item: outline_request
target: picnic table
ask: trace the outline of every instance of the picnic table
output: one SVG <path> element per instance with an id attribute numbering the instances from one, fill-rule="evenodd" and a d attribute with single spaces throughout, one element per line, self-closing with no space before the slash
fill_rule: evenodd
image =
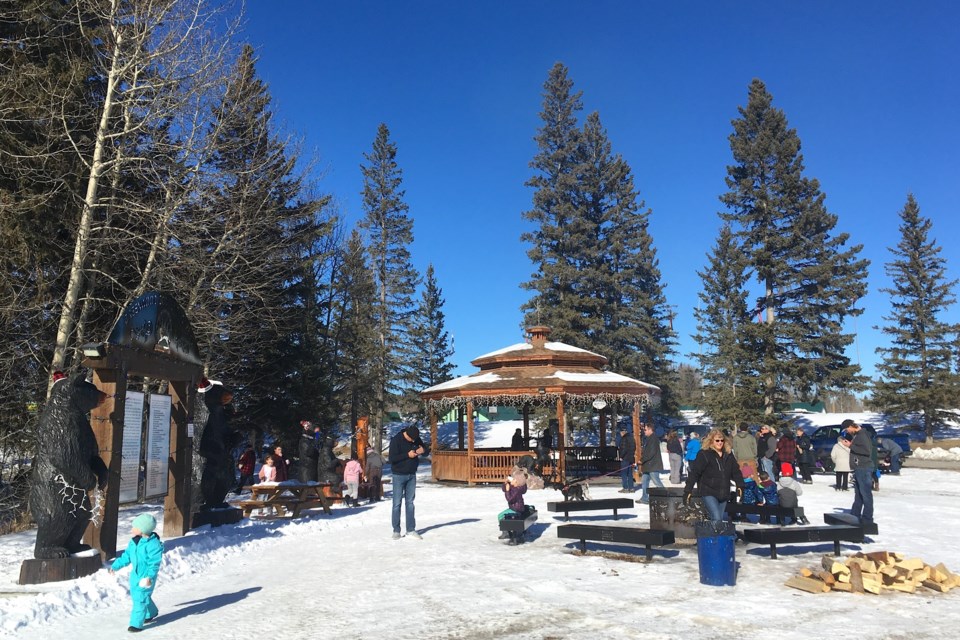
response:
<path id="1" fill-rule="evenodd" d="M 329 500 L 324 494 L 324 489 L 330 487 L 330 483 L 310 483 L 304 484 L 292 481 L 286 481 L 279 483 L 263 483 L 244 488 L 251 490 L 251 498 L 237 503 L 243 510 L 245 517 L 250 517 L 254 510 L 263 509 L 274 510 L 278 518 L 288 515 L 293 518 L 299 517 L 301 510 L 321 507 L 327 514 L 331 513 Z"/>

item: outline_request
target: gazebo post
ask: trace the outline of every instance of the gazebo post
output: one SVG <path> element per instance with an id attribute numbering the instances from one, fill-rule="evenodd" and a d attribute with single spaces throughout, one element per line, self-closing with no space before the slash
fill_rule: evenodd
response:
<path id="1" fill-rule="evenodd" d="M 600 446 L 599 457 L 602 461 L 606 445 L 606 416 L 604 409 L 600 409 L 598 421 L 599 423 L 599 444 Z"/>
<path id="2" fill-rule="evenodd" d="M 458 433 L 458 447 L 461 451 L 465 448 L 464 443 L 464 412 L 463 408 L 458 406 L 457 409 Z"/>
<path id="3" fill-rule="evenodd" d="M 466 405 L 467 423 L 467 455 L 468 485 L 473 485 L 473 466 L 474 436 L 474 430 L 473 403 L 471 399 Z"/>
<path id="4" fill-rule="evenodd" d="M 635 458 L 634 463 L 639 462 L 639 455 L 641 451 L 640 428 L 640 402 L 635 399 L 632 414 L 632 419 L 633 433 L 635 441 Z"/>
<path id="5" fill-rule="evenodd" d="M 431 452 L 437 450 L 438 442 L 437 415 L 432 406 L 428 406 L 428 420 L 430 425 L 431 439 Z M 431 465 L 433 478 L 436 480 L 436 466 Z"/>
<path id="6" fill-rule="evenodd" d="M 564 406 L 563 397 L 559 396 L 557 400 L 556 411 L 558 426 L 558 439 L 557 446 L 559 453 L 558 461 L 559 469 L 559 477 L 561 482 L 565 482 L 566 478 L 566 467 L 565 463 L 566 453 L 566 447 L 567 443 L 564 414 Z"/>
<path id="7" fill-rule="evenodd" d="M 523 420 L 523 431 L 524 441 L 529 449 L 530 444 L 529 427 L 529 404 L 525 403 L 522 408 Z"/>

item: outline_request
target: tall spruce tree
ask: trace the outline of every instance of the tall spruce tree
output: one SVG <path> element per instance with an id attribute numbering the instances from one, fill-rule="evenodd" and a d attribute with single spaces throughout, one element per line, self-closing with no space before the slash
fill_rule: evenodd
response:
<path id="1" fill-rule="evenodd" d="M 772 106 L 772 97 L 759 79 L 750 84 L 747 106 L 739 108 L 740 117 L 734 120 L 730 142 L 735 164 L 728 167 L 727 186 L 731 189 L 720 198 L 729 211 L 720 216 L 732 224 L 751 268 L 763 289 L 756 306 L 765 313 L 763 324 L 757 328 L 757 367 L 762 375 L 765 414 L 772 414 L 784 401 L 786 388 L 794 389 L 802 399 L 814 399 L 821 389 L 847 389 L 864 383 L 858 365 L 852 364 L 844 352 L 855 336 L 842 330 L 846 317 L 863 313 L 855 304 L 865 293 L 868 261 L 858 258 L 862 245 L 845 248 L 849 234 L 833 232 L 837 218 L 826 210 L 818 180 L 802 176 L 804 168 L 797 131 L 789 128 L 784 113 Z"/>
<path id="2" fill-rule="evenodd" d="M 427 269 L 420 303 L 414 316 L 411 328 L 411 336 L 413 343 L 419 346 L 413 355 L 411 371 L 411 383 L 407 397 L 407 404 L 412 414 L 422 418 L 423 413 L 420 409 L 419 391 L 451 379 L 454 366 L 450 359 L 453 355 L 450 337 L 445 327 L 444 301 L 441 290 L 437 283 L 433 265 L 429 264 Z"/>
<path id="3" fill-rule="evenodd" d="M 409 207 L 403 200 L 405 193 L 402 187 L 402 171 L 396 160 L 397 146 L 391 141 L 388 126 L 380 124 L 371 152 L 363 155 L 367 163 L 361 166 L 363 181 L 362 199 L 365 215 L 359 224 L 367 236 L 367 248 L 377 290 L 371 313 L 378 335 L 379 349 L 374 363 L 375 403 L 371 424 L 375 441 L 382 446 L 384 417 L 390 402 L 403 395 L 405 384 L 409 381 L 410 361 L 412 351 L 410 337 L 410 319 L 415 310 L 414 297 L 420 276 L 412 264 L 409 249 L 413 241 L 413 221 L 408 215 Z"/>
<path id="4" fill-rule="evenodd" d="M 879 329 L 890 338 L 890 346 L 876 349 L 882 358 L 877 368 L 880 375 L 873 388 L 872 403 L 884 413 L 898 415 L 922 413 L 927 442 L 932 442 L 934 427 L 948 419 L 955 421 L 959 378 L 955 369 L 955 347 L 958 336 L 958 326 L 943 321 L 944 312 L 956 301 L 954 291 L 957 281 L 946 278 L 946 261 L 936 240 L 930 237 L 932 221 L 922 216 L 914 195 L 909 194 L 900 215 L 900 240 L 896 248 L 889 249 L 895 258 L 885 265 L 885 272 L 891 278 L 892 286 L 879 291 L 890 294 L 892 312 L 883 318 L 888 323 Z"/>
<path id="5" fill-rule="evenodd" d="M 704 412 L 719 424 L 732 425 L 744 420 L 757 420 L 763 415 L 762 387 L 756 366 L 752 341 L 754 337 L 753 311 L 748 301 L 747 285 L 750 277 L 747 261 L 729 227 L 726 223 L 721 229 L 714 248 L 708 256 L 708 267 L 698 272 L 704 287 L 698 295 L 700 302 L 695 312 L 698 332 L 693 336 L 702 349 L 694 355 L 699 362 L 703 378 L 703 395 L 701 401 Z"/>
<path id="6" fill-rule="evenodd" d="M 567 68 L 559 62 L 551 68 L 544 88 L 541 114 L 542 124 L 534 138 L 539 150 L 529 165 L 536 173 L 525 185 L 534 189 L 533 209 L 523 213 L 523 217 L 534 224 L 533 230 L 522 233 L 521 240 L 531 244 L 528 254 L 535 269 L 530 280 L 521 285 L 534 295 L 523 306 L 525 326 L 547 325 L 552 328 L 551 339 L 576 343 L 582 333 L 579 329 L 580 318 L 573 307 L 576 299 L 574 288 L 578 278 L 575 256 L 578 250 L 575 237 L 570 235 L 568 226 L 580 216 L 573 194 L 577 192 L 581 133 L 576 115 L 582 109 L 581 92 L 573 93 L 573 82 L 567 76 Z"/>

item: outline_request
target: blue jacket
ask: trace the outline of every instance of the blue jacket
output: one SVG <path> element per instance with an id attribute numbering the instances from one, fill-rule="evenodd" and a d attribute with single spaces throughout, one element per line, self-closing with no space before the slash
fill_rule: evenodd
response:
<path id="1" fill-rule="evenodd" d="M 140 588 L 139 583 L 142 578 L 147 577 L 151 580 L 151 587 L 142 590 L 151 591 L 155 585 L 162 559 L 163 549 L 163 543 L 155 533 L 151 533 L 149 537 L 136 536 L 132 538 L 127 548 L 122 555 L 115 559 L 111 566 L 114 571 L 132 564 L 130 576 L 130 585 L 132 592 Z"/>
<path id="2" fill-rule="evenodd" d="M 751 479 L 748 478 L 744 480 L 744 487 L 742 499 L 742 503 L 746 505 L 759 504 L 763 502 L 763 495 L 757 484 Z"/>
<path id="3" fill-rule="evenodd" d="M 701 443 L 699 438 L 691 438 L 686 447 L 685 459 L 689 461 L 695 460 L 701 448 Z"/>
<path id="4" fill-rule="evenodd" d="M 764 504 L 772 506 L 776 506 L 779 505 L 779 499 L 777 485 L 772 480 L 768 480 L 760 484 L 760 492 L 762 493 L 764 500 Z"/>

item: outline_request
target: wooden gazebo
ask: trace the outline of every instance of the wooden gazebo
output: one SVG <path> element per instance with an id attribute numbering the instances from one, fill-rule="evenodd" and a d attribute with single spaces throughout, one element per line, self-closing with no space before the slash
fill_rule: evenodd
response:
<path id="1" fill-rule="evenodd" d="M 600 413 L 600 444 L 605 443 L 606 418 L 615 410 L 631 412 L 634 437 L 639 438 L 641 410 L 659 401 L 660 388 L 604 369 L 607 357 L 563 343 L 548 341 L 549 327 L 537 326 L 529 329 L 530 341 L 513 345 L 476 358 L 471 363 L 480 369 L 477 373 L 448 381 L 423 390 L 420 395 L 427 405 L 432 445 L 432 472 L 434 480 L 451 480 L 471 483 L 500 482 L 520 457 L 534 452 L 499 449 L 479 449 L 474 446 L 474 409 L 481 406 L 516 407 L 522 410 L 524 439 L 529 442 L 529 415 L 532 408 L 555 409 L 557 432 L 553 445 L 560 478 L 567 478 L 568 441 L 565 414 L 569 409 L 595 407 Z M 459 426 L 459 449 L 438 447 L 437 417 L 453 412 L 457 410 Z M 464 445 L 463 416 L 466 416 L 466 441 Z"/>

